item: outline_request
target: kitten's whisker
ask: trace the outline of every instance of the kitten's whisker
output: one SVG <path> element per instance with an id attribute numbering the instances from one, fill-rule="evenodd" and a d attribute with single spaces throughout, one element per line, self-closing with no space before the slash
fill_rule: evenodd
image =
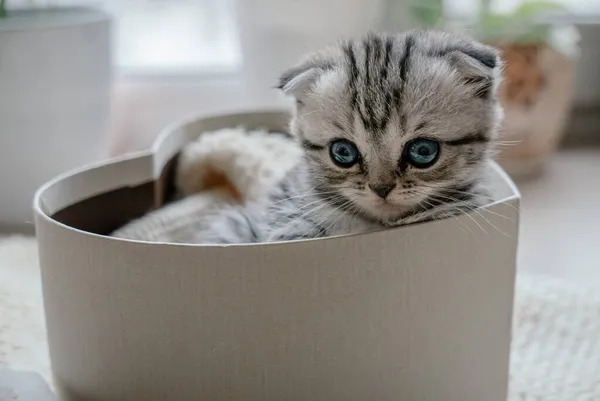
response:
<path id="1" fill-rule="evenodd" d="M 454 217 L 459 217 L 463 214 L 465 214 L 464 210 L 458 209 L 450 209 L 449 211 L 445 213 L 446 218 Z M 455 220 L 459 225 L 459 226 L 463 228 L 468 231 L 470 235 L 476 238 L 476 236 L 474 232 L 465 224 L 461 221 L 462 220 L 458 218 Z"/>
<path id="2" fill-rule="evenodd" d="M 345 215 L 348 211 L 347 207 L 349 206 L 353 208 L 353 205 L 357 197 L 350 199 L 338 207 L 339 211 L 341 211 L 340 216 L 333 221 L 325 230 L 326 232 L 335 226 L 338 222 L 340 220 L 344 217 L 346 217 Z"/>
<path id="3" fill-rule="evenodd" d="M 479 210 L 471 205 L 469 205 L 468 201 L 464 201 L 447 195 L 437 194 L 430 194 L 429 198 L 443 202 L 449 200 L 455 202 L 457 207 L 465 208 L 467 210 L 462 213 L 469 215 L 470 212 L 474 212 L 476 213 L 489 224 L 493 227 L 497 229 L 487 218 L 485 218 Z M 481 229 L 485 232 L 485 230 Z M 468 216 L 471 217 L 473 216 Z M 501 216 L 504 217 L 506 216 Z M 500 231 L 502 230 L 497 230 Z"/>
<path id="4" fill-rule="evenodd" d="M 433 217 L 429 215 L 435 215 L 436 212 L 439 213 L 443 212 L 443 210 L 441 211 L 435 211 L 436 207 L 433 203 L 429 202 L 426 198 L 420 202 L 430 207 L 432 209 L 426 209 L 416 213 L 413 217 L 418 216 L 422 216 Z"/>
<path id="5" fill-rule="evenodd" d="M 449 210 L 452 212 L 457 216 L 464 215 L 468 217 L 470 219 L 487 235 L 489 235 L 487 231 L 477 221 L 469 212 L 474 210 L 474 209 L 465 204 L 463 205 L 456 205 L 448 204 L 455 207 Z"/>
<path id="6" fill-rule="evenodd" d="M 302 119 L 303 117 L 319 112 L 324 112 L 324 110 L 322 109 L 317 109 L 315 110 L 314 110 L 300 114 L 297 115 L 297 117 Z"/>
<path id="7" fill-rule="evenodd" d="M 512 239 L 512 237 L 505 232 L 501 230 L 487 219 L 481 212 L 477 211 L 477 212 L 481 217 L 483 219 L 487 222 L 486 223 L 496 230 L 501 234 L 506 237 Z"/>
<path id="8" fill-rule="evenodd" d="M 437 190 L 440 190 L 447 193 L 450 192 L 459 195 L 467 195 L 480 198 L 485 200 L 489 202 L 494 202 L 498 200 L 494 198 L 480 194 L 464 191 L 457 190 L 448 188 L 429 186 L 422 184 L 417 185 L 420 187 Z M 506 205 L 514 209 L 515 210 L 519 210 L 516 206 L 506 203 Z M 484 189 L 488 189 L 489 188 L 481 187 Z"/>
<path id="9" fill-rule="evenodd" d="M 464 214 L 468 214 L 471 212 L 477 213 L 485 222 L 500 233 L 506 236 L 509 236 L 492 223 L 491 223 L 489 219 L 484 216 L 479 208 L 475 208 L 467 204 L 465 204 L 466 210 L 462 213 Z M 503 218 L 513 221 L 515 221 L 506 216 L 487 210 L 489 212 Z M 444 199 L 439 199 L 442 200 Z"/>
<path id="10" fill-rule="evenodd" d="M 329 197 L 318 199 L 302 206 L 296 209 L 284 217 L 284 218 L 288 218 L 293 215 L 306 208 L 316 203 L 321 202 L 325 204 L 327 204 L 332 201 L 336 199 L 336 196 L 332 196 L 334 197 Z"/>
<path id="11" fill-rule="evenodd" d="M 432 194 L 434 195 L 429 195 L 429 197 L 434 198 L 441 201 L 448 200 L 450 200 L 457 203 L 466 202 L 459 199 L 455 198 L 448 195 L 436 194 Z M 481 215 L 481 211 L 485 211 L 486 212 L 497 216 L 508 220 L 514 222 L 514 220 L 509 217 L 484 208 L 473 208 L 471 209 Z"/>
<path id="12" fill-rule="evenodd" d="M 472 208 L 471 207 L 471 211 L 473 211 L 477 213 L 486 223 L 503 235 L 509 238 L 513 238 L 507 234 L 489 221 L 479 210 Z"/>
<path id="13" fill-rule="evenodd" d="M 315 207 L 303 214 L 286 223 L 287 224 L 283 227 L 284 229 L 290 226 L 296 222 L 306 218 L 312 214 L 331 204 L 330 202 L 338 198 L 337 197 L 342 198 L 340 194 L 336 197 L 331 197 L 326 199 L 320 199 L 302 207 L 284 217 L 288 218 L 298 212 L 302 209 L 313 204 L 318 202 L 322 202 L 322 204 Z"/>
<path id="14" fill-rule="evenodd" d="M 315 227 L 318 227 L 322 225 L 333 213 L 337 211 L 337 209 L 336 208 L 332 208 L 332 210 L 326 215 L 319 220 L 321 221 L 316 222 L 312 221 L 308 221 L 313 225 L 305 232 L 300 236 L 304 236 L 311 232 Z M 324 229 L 325 233 L 326 234 L 328 234 L 328 228 Z"/>
<path id="15" fill-rule="evenodd" d="M 285 229 L 291 226 L 296 222 L 308 217 L 310 215 L 320 210 L 329 204 L 327 202 L 323 202 L 322 204 L 315 207 L 303 214 L 287 222 L 282 229 Z M 293 215 L 295 213 L 292 213 L 285 217 L 289 217 Z"/>
<path id="16" fill-rule="evenodd" d="M 465 224 L 460 220 L 462 219 L 456 219 L 455 221 L 458 223 L 461 228 L 466 230 L 471 236 L 475 237 L 475 235 L 471 229 Z M 445 218 L 451 217 L 455 217 L 460 216 L 455 214 L 449 213 L 445 213 L 443 214 L 447 217 Z"/>
<path id="17" fill-rule="evenodd" d="M 333 208 L 327 215 L 322 218 L 319 222 L 314 225 L 319 226 L 320 226 L 328 220 L 332 214 L 340 210 L 336 208 Z M 329 236 L 329 230 L 332 226 L 332 224 L 331 224 L 324 228 L 325 233 Z M 343 212 L 342 212 L 335 221 L 337 221 L 339 218 L 344 216 Z M 345 202 L 350 202 L 348 201 L 347 201 Z"/>
<path id="18" fill-rule="evenodd" d="M 341 212 L 337 219 L 324 229 L 327 234 L 330 229 L 341 219 L 348 216 L 344 214 L 347 213 L 347 207 L 349 206 L 353 208 L 353 203 L 360 197 L 356 195 L 350 198 L 346 198 L 344 202 L 340 205 L 333 207 L 331 212 L 325 216 L 317 223 L 314 225 L 320 226 L 329 219 L 332 214 L 337 211 Z"/>
<path id="19" fill-rule="evenodd" d="M 300 211 L 316 203 L 323 202 L 325 202 L 323 200 L 319 199 L 303 205 L 298 208 L 294 209 L 293 211 L 288 214 L 284 216 L 284 218 L 288 218 L 293 215 L 294 215 Z"/>
<path id="20" fill-rule="evenodd" d="M 506 148 L 519 145 L 522 142 L 518 141 L 513 141 L 515 142 L 496 142 L 493 146 Z"/>
<path id="21" fill-rule="evenodd" d="M 512 222 L 515 222 L 515 220 L 509 217 L 493 211 L 485 208 L 475 208 L 474 211 L 475 211 L 485 219 L 487 220 L 483 215 L 482 213 L 488 213 L 494 215 Z"/>
<path id="22" fill-rule="evenodd" d="M 482 230 L 485 235 L 489 235 L 489 234 L 477 220 L 469 213 L 464 213 L 464 211 L 459 215 L 463 215 L 466 216 L 470 219 Z"/>
<path id="23" fill-rule="evenodd" d="M 339 192 L 334 190 L 333 191 L 321 192 L 312 192 L 294 196 L 289 197 L 281 199 L 275 202 L 272 202 L 271 205 L 277 204 L 283 202 L 293 199 L 306 198 L 304 197 L 316 196 L 332 194 Z"/>

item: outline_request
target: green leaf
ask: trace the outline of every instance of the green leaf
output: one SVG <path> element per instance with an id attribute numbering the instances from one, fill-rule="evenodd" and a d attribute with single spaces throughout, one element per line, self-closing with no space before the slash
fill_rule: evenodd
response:
<path id="1" fill-rule="evenodd" d="M 507 14 L 490 13 L 492 12 L 480 14 L 478 21 L 478 33 L 481 40 L 488 42 L 538 43 L 547 41 L 549 37 L 550 27 L 537 23 L 537 19 L 540 15 L 554 11 L 564 10 L 565 8 L 560 4 L 549 1 L 524 1 L 513 13 Z"/>
<path id="2" fill-rule="evenodd" d="M 432 28 L 439 27 L 443 19 L 443 0 L 422 0 L 417 3 L 415 2 L 410 3 L 408 7 L 411 14 L 420 25 L 425 28 Z"/>
<path id="3" fill-rule="evenodd" d="M 0 0 L 0 19 L 3 18 L 7 17 L 6 16 L 5 0 Z"/>
<path id="4" fill-rule="evenodd" d="M 515 21 L 511 16 L 500 14 L 486 14 L 481 16 L 479 20 L 478 33 L 480 40 L 487 42 L 496 42 L 500 40 L 510 40 L 514 32 Z"/>
<path id="5" fill-rule="evenodd" d="M 563 5 L 555 2 L 549 1 L 524 1 L 512 14 L 513 17 L 521 19 L 532 19 L 548 13 L 561 11 L 565 11 L 566 7 Z"/>
<path id="6" fill-rule="evenodd" d="M 543 26 L 533 26 L 528 32 L 524 33 L 516 38 L 515 42 L 523 44 L 532 44 L 544 42 L 548 40 L 550 28 L 547 26 Z"/>
<path id="7" fill-rule="evenodd" d="M 425 28 L 433 28 L 437 26 L 440 20 L 440 15 L 434 10 L 422 7 L 411 7 L 411 12 L 420 25 Z"/>

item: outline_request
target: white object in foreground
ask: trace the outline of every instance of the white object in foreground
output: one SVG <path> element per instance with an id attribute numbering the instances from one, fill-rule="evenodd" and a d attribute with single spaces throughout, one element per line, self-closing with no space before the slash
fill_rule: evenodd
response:
<path id="1" fill-rule="evenodd" d="M 172 160 L 182 146 L 206 131 L 243 125 L 248 129 L 263 127 L 277 132 L 285 129 L 288 119 L 284 113 L 258 112 L 192 120 L 171 128 L 161 135 L 151 151 L 82 169 L 59 177 L 43 186 L 36 195 L 35 208 L 51 359 L 57 387 L 64 401 L 194 400 L 229 401 L 362 401 L 367 400 L 506 401 L 520 195 L 505 174 L 496 166 L 489 171 L 495 199 L 473 214 L 367 234 L 283 243 L 228 246 L 211 246 L 137 242 L 103 236 L 120 225 L 163 203 Z"/>
<path id="2" fill-rule="evenodd" d="M 21 226 L 32 220 L 31 202 L 36 188 L 55 175 L 78 166 L 97 160 L 101 155 L 101 146 L 108 127 L 111 69 L 110 44 L 110 18 L 103 12 L 82 8 L 57 8 L 59 9 L 13 10 L 0 23 L 0 186 L 1 190 L 0 211 L 0 225 Z"/>
<path id="3" fill-rule="evenodd" d="M 56 400 L 49 387 L 39 374 L 31 372 L 18 372 L 3 368 L 0 368 L 0 401 L 54 401 Z"/>

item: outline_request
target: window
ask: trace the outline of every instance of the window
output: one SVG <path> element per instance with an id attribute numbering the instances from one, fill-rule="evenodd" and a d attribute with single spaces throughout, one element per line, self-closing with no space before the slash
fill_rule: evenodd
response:
<path id="1" fill-rule="evenodd" d="M 150 75 L 217 75 L 235 72 L 240 66 L 241 60 L 235 23 L 235 16 L 231 2 L 227 0 L 104 0 L 103 7 L 115 17 L 115 35 L 116 65 L 123 74 Z"/>
<path id="2" fill-rule="evenodd" d="M 303 28 L 306 34 L 315 36 L 317 31 L 312 25 L 323 25 L 318 16 L 328 19 L 327 25 L 335 32 L 340 32 L 339 22 L 344 18 L 353 20 L 352 24 L 359 26 L 359 19 L 373 21 L 378 8 L 382 10 L 386 3 L 401 3 L 416 0 L 9 0 L 8 4 L 15 7 L 35 5 L 70 5 L 75 4 L 100 5 L 115 17 L 115 61 L 117 67 L 123 75 L 174 76 L 212 76 L 233 74 L 241 70 L 242 56 L 238 27 L 239 13 L 253 13 L 249 20 L 269 18 L 293 30 Z M 596 15 L 595 23 L 600 22 L 600 0 L 555 0 L 567 5 L 573 18 L 586 21 L 592 15 Z M 476 11 L 476 0 L 446 0 L 448 17 L 468 18 Z M 500 10 L 509 10 L 522 0 L 492 0 L 493 8 Z M 261 20 L 256 22 L 257 26 L 265 23 Z M 245 10 L 240 11 L 240 4 L 244 5 Z M 344 7 L 343 13 L 336 11 Z M 319 13 L 319 8 L 327 11 Z"/>

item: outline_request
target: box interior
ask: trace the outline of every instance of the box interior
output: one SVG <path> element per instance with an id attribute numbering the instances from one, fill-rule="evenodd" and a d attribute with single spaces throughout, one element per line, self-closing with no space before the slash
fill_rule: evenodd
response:
<path id="1" fill-rule="evenodd" d="M 96 234 L 107 235 L 130 221 L 141 217 L 152 210 L 156 209 L 173 200 L 175 196 L 175 186 L 174 181 L 177 163 L 177 155 L 167 162 L 157 180 L 144 183 L 116 189 L 93 196 L 66 207 L 51 215 L 51 218 L 65 225 L 84 231 Z"/>

